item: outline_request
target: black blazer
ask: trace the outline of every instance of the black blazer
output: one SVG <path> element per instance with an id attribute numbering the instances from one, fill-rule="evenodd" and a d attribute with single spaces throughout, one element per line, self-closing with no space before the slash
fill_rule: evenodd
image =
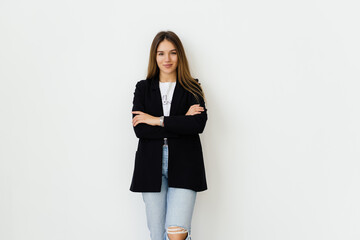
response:
<path id="1" fill-rule="evenodd" d="M 136 150 L 133 175 L 130 190 L 134 192 L 160 192 L 162 179 L 162 148 L 165 136 L 168 140 L 168 148 L 169 152 L 168 161 L 168 186 L 173 187 L 191 189 L 198 192 L 203 191 L 207 189 L 206 177 L 201 144 L 199 134 L 203 132 L 207 121 L 207 110 L 203 99 L 199 95 L 200 104 L 205 110 L 200 114 L 185 116 L 191 105 L 198 104 L 194 95 L 183 88 L 179 82 L 177 82 L 174 91 L 169 116 L 164 116 L 164 127 L 158 126 L 153 126 L 143 123 L 141 123 L 134 127 L 134 131 L 137 138 L 139 138 L 137 152 Z M 132 111 L 142 111 L 156 117 L 163 116 L 162 100 L 159 85 L 159 76 L 149 79 L 141 80 L 137 82 L 134 94 Z M 132 118 L 136 115 L 132 113 Z"/>

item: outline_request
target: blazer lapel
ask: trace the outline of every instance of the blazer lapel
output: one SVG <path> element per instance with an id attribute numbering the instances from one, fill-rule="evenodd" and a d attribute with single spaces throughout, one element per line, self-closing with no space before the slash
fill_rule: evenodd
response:
<path id="1" fill-rule="evenodd" d="M 153 109 L 156 116 L 163 116 L 163 112 L 161 95 L 160 91 L 158 78 L 155 76 L 154 78 L 150 79 L 151 85 L 152 94 L 155 100 L 155 104 L 150 107 Z"/>
<path id="2" fill-rule="evenodd" d="M 183 91 L 182 87 L 179 82 L 180 81 L 177 81 L 175 87 L 171 103 L 170 110 L 170 116 L 174 116 L 177 111 L 177 109 L 179 105 L 182 94 L 183 96 Z"/>

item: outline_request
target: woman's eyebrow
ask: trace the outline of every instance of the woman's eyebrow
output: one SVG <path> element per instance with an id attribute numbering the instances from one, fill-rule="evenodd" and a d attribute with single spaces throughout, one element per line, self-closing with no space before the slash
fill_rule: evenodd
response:
<path id="1" fill-rule="evenodd" d="M 176 51 L 176 49 L 171 49 L 173 50 L 168 50 L 171 51 Z M 156 51 L 159 52 L 164 52 L 162 51 Z"/>

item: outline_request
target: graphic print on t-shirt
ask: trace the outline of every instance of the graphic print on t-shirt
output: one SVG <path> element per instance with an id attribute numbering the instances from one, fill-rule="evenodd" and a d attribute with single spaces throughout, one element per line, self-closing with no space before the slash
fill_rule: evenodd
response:
<path id="1" fill-rule="evenodd" d="M 163 105 L 171 104 L 171 99 L 169 100 L 167 99 L 167 95 L 166 94 L 162 96 L 163 101 Z"/>

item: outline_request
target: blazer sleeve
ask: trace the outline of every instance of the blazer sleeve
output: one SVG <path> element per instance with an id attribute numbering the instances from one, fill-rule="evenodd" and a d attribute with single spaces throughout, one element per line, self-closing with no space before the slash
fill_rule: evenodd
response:
<path id="1" fill-rule="evenodd" d="M 203 100 L 201 96 L 199 96 L 200 102 L 198 103 L 195 98 L 194 95 L 192 99 L 191 105 L 195 104 L 199 104 L 205 109 L 200 114 L 190 115 L 165 116 L 164 119 L 164 127 L 165 129 L 178 134 L 183 135 L 189 135 L 198 134 L 202 133 L 206 125 L 207 119 L 207 111 L 204 100 Z"/>
<path id="2" fill-rule="evenodd" d="M 133 126 L 134 131 L 137 138 L 152 139 L 160 139 L 165 138 L 178 137 L 179 135 L 175 133 L 170 132 L 166 129 L 164 127 L 158 126 L 152 126 L 144 123 L 140 123 L 135 126 Z M 133 104 L 132 111 L 140 111 L 145 112 L 144 97 L 144 90 L 145 84 L 144 86 L 145 81 L 144 80 L 137 82 L 136 87 L 134 93 Z M 138 114 L 132 114 L 132 118 L 133 118 Z"/>

